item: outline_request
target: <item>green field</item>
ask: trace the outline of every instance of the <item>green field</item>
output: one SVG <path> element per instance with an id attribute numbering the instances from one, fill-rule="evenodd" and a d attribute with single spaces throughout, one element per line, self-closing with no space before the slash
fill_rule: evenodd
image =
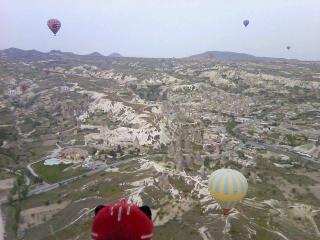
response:
<path id="1" fill-rule="evenodd" d="M 43 162 L 39 162 L 31 166 L 39 176 L 45 181 L 49 183 L 55 183 L 66 179 L 75 176 L 85 173 L 88 170 L 82 169 L 84 168 L 70 169 L 64 172 L 64 170 L 69 167 L 73 165 L 71 164 L 61 164 L 57 165 L 49 166 L 44 165 Z"/>

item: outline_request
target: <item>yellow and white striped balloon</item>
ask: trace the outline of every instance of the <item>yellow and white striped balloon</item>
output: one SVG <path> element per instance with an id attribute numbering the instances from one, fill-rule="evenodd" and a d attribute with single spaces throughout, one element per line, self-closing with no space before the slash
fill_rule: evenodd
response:
<path id="1" fill-rule="evenodd" d="M 220 169 L 215 171 L 210 175 L 208 183 L 209 190 L 211 194 L 214 198 L 220 205 L 223 210 L 227 214 L 229 210 L 242 200 L 246 194 L 248 189 L 248 184 L 246 179 L 243 174 L 238 171 L 231 169 Z"/>

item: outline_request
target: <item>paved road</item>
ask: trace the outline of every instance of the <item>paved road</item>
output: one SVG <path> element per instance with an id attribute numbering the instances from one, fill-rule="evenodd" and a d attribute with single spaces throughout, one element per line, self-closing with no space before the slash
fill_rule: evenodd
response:
<path id="1" fill-rule="evenodd" d="M 308 163 L 311 163 L 315 165 L 320 166 L 320 160 L 310 157 L 304 156 L 294 151 L 284 148 L 277 146 L 270 145 L 249 137 L 243 134 L 239 131 L 240 128 L 248 125 L 253 123 L 254 122 L 250 122 L 248 123 L 240 124 L 233 129 L 233 132 L 237 138 L 238 138 L 245 141 L 246 143 L 256 147 L 262 147 L 266 149 L 267 150 L 281 154 L 286 155 L 290 157 L 294 157 L 302 160 Z"/>
<path id="2" fill-rule="evenodd" d="M 39 177 L 38 174 L 37 175 L 31 166 L 32 165 L 39 162 L 43 161 L 43 159 L 42 159 L 40 160 L 39 160 L 35 162 L 29 163 L 27 166 L 28 171 L 35 177 Z"/>
<path id="3" fill-rule="evenodd" d="M 138 156 L 140 157 L 135 157 L 130 159 L 121 161 L 111 164 L 108 165 L 104 164 L 99 167 L 99 168 L 83 174 L 78 176 L 72 177 L 70 178 L 57 183 L 51 184 L 43 183 L 45 184 L 40 185 L 34 189 L 30 190 L 28 194 L 28 197 L 53 190 L 61 186 L 72 182 L 78 180 L 83 177 L 87 176 L 91 176 L 109 168 L 117 167 L 118 166 L 129 162 L 134 161 L 144 156 Z M 7 202 L 7 198 L 3 197 L 0 201 L 0 240 L 4 240 L 4 227 L 1 210 L 1 204 L 3 204 Z"/>
<path id="4" fill-rule="evenodd" d="M 82 178 L 94 175 L 109 168 L 112 168 L 120 165 L 126 163 L 137 160 L 139 158 L 135 157 L 130 159 L 121 161 L 111 164 L 107 165 L 105 164 L 101 165 L 98 169 L 93 170 L 71 178 L 61 181 L 57 183 L 51 184 L 44 184 L 39 186 L 34 189 L 29 191 L 28 196 L 28 197 L 34 195 L 50 191 L 59 187 L 60 186 L 73 182 Z"/>
<path id="5" fill-rule="evenodd" d="M 80 178 L 91 176 L 96 174 L 109 168 L 117 167 L 118 166 L 138 159 L 141 157 L 135 157 L 130 159 L 121 161 L 111 164 L 108 165 L 104 164 L 102 165 L 97 169 L 87 172 L 77 176 L 73 177 L 67 179 L 56 183 L 50 184 L 46 183 L 39 185 L 35 188 L 29 191 L 28 196 L 29 197 L 33 195 L 34 195 L 50 191 L 55 189 L 63 185 L 68 184 L 77 180 L 82 179 Z M 4 197 L 0 199 L 0 204 L 3 204 L 7 202 L 7 199 L 8 198 Z"/>

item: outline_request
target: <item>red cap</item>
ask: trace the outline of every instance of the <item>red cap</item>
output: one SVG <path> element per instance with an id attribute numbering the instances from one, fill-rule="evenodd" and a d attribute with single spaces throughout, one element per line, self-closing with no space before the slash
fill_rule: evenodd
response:
<path id="1" fill-rule="evenodd" d="M 228 215 L 231 209 L 225 208 L 223 209 L 224 215 Z"/>
<path id="2" fill-rule="evenodd" d="M 132 205 L 127 203 L 125 199 L 121 199 L 120 201 L 114 204 L 108 205 L 101 209 L 95 217 L 92 224 L 92 240 L 97 240 L 152 240 L 153 228 L 153 224 L 151 220 L 141 211 L 137 205 Z"/>

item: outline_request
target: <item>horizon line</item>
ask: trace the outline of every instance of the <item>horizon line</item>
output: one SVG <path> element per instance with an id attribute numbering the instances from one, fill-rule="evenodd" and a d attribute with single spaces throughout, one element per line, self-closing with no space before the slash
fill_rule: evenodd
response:
<path id="1" fill-rule="evenodd" d="M 0 49 L 0 51 L 4 51 L 10 49 L 17 49 L 23 51 L 36 51 L 42 53 L 49 53 L 53 51 L 57 51 L 63 53 L 70 53 L 81 56 L 86 56 L 95 53 L 97 53 L 104 57 L 110 57 L 111 54 L 117 53 L 121 55 L 122 56 L 118 58 L 135 58 L 156 59 L 184 59 L 203 54 L 211 52 L 226 53 L 242 54 L 247 55 L 254 58 L 258 58 L 255 60 L 264 60 L 262 59 L 269 60 L 288 60 L 292 61 L 311 62 L 320 62 L 320 60 L 313 60 L 307 59 L 309 60 L 304 60 L 296 58 L 292 59 L 292 58 L 279 57 L 261 56 L 257 56 L 250 53 L 240 52 L 231 51 L 227 50 L 223 51 L 224 50 L 208 50 L 200 53 L 196 53 L 188 56 L 180 57 L 156 57 L 136 56 L 123 56 L 121 53 L 117 52 L 111 52 L 110 54 L 106 55 L 105 55 L 98 51 L 93 51 L 89 53 L 83 53 L 68 51 L 64 51 L 57 49 L 52 49 L 49 51 L 43 51 L 36 49 L 25 49 L 14 47 L 9 47 L 4 49 Z M 243 60 L 238 60 L 241 61 Z"/>

